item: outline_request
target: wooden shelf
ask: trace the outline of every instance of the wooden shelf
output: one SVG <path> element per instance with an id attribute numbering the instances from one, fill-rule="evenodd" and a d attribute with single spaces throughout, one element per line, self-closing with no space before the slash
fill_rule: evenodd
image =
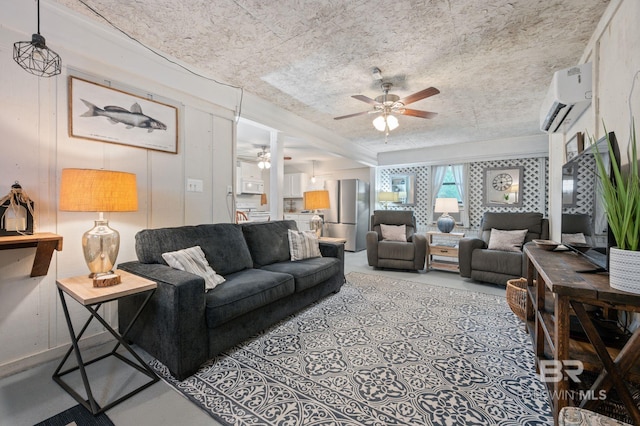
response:
<path id="1" fill-rule="evenodd" d="M 54 250 L 62 251 L 63 245 L 63 237 L 59 235 L 51 233 L 36 233 L 32 235 L 0 236 L 0 250 L 25 248 L 36 247 L 36 254 L 30 276 L 33 277 L 47 275 L 52 256 Z"/>

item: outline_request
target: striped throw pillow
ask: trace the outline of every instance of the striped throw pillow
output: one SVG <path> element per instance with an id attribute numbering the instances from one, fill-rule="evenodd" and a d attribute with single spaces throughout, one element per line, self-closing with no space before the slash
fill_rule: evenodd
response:
<path id="1" fill-rule="evenodd" d="M 288 237 L 290 250 L 291 260 L 296 261 L 310 258 L 321 257 L 317 235 L 314 231 L 297 231 L 289 229 L 288 232 Z"/>
<path id="2" fill-rule="evenodd" d="M 204 278 L 205 284 L 205 291 L 211 290 L 225 281 L 225 278 L 215 272 L 210 266 L 200 246 L 196 246 L 189 248 L 172 252 L 163 253 L 162 256 L 169 266 L 173 268 L 192 273 Z"/>

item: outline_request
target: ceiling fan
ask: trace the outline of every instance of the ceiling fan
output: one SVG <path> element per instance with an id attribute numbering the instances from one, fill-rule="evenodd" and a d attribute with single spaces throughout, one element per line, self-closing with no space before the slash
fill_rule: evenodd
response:
<path id="1" fill-rule="evenodd" d="M 354 117 L 367 114 L 382 114 L 374 120 L 373 124 L 379 131 L 383 131 L 387 135 L 392 130 L 398 127 L 398 119 L 392 114 L 400 114 L 429 119 L 435 117 L 437 113 L 406 108 L 407 105 L 412 103 L 440 93 L 438 89 L 431 87 L 428 88 L 402 98 L 394 94 L 389 93 L 393 83 L 387 82 L 382 82 L 381 87 L 384 94 L 372 99 L 363 95 L 353 95 L 352 98 L 374 105 L 372 110 L 356 113 L 333 118 L 337 120 Z"/>

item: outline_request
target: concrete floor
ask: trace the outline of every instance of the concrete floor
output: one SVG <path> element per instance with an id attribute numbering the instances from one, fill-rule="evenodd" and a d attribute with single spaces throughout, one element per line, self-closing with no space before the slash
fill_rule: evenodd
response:
<path id="1" fill-rule="evenodd" d="M 60 361 L 56 360 L 4 378 L 0 379 L 0 425 L 23 426 L 32 425 L 76 405 L 76 401 L 54 382 L 51 376 Z M 158 426 L 182 424 L 192 426 L 209 425 L 220 425 L 216 421 L 164 382 L 160 381 L 150 387 L 107 411 L 109 417 L 116 426 Z M 410 272 L 374 270 L 367 265 L 366 250 L 356 253 L 347 252 L 345 256 L 345 272 L 355 272 L 374 273 L 423 283 L 504 296 L 505 291 L 504 287 L 487 284 L 480 284 L 460 277 L 455 273 L 439 271 L 421 272 Z M 145 377 L 138 373 L 133 374 L 131 368 L 112 356 L 93 365 L 88 372 L 94 395 L 98 401 L 111 401 L 114 396 L 134 387 Z M 73 383 L 73 375 L 65 376 L 73 387 L 81 386 L 79 380 Z M 144 358 L 149 358 L 143 351 L 139 351 Z"/>

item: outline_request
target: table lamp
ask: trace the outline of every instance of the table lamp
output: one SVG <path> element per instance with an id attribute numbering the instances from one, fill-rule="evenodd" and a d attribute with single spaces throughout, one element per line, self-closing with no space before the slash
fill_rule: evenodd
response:
<path id="1" fill-rule="evenodd" d="M 317 214 L 318 210 L 330 208 L 329 193 L 327 190 L 316 190 L 314 191 L 308 191 L 303 193 L 304 209 L 313 211 L 316 214 L 311 218 L 310 225 L 311 230 L 315 231 L 319 238 L 322 234 L 323 219 Z"/>
<path id="2" fill-rule="evenodd" d="M 125 212 L 136 211 L 138 207 L 136 184 L 136 174 L 116 171 L 85 169 L 63 169 L 60 186 L 60 211 L 99 212 L 99 218 L 95 222 L 95 226 L 84 234 L 82 238 L 82 246 L 85 260 L 91 273 L 88 277 L 93 278 L 113 274 L 113 270 L 119 250 L 120 240 L 119 232 L 109 227 L 108 220 L 104 219 L 103 212 Z"/>
<path id="3" fill-rule="evenodd" d="M 385 210 L 388 209 L 388 204 L 391 202 L 398 202 L 399 198 L 399 193 L 397 192 L 379 192 L 378 195 L 378 200 L 383 206 Z"/>
<path id="4" fill-rule="evenodd" d="M 448 233 L 452 231 L 455 226 L 455 219 L 447 213 L 455 213 L 459 212 L 458 204 L 458 200 L 455 198 L 437 198 L 436 201 L 434 211 L 436 213 L 443 213 L 437 221 L 437 226 L 440 232 L 444 233 Z"/>

